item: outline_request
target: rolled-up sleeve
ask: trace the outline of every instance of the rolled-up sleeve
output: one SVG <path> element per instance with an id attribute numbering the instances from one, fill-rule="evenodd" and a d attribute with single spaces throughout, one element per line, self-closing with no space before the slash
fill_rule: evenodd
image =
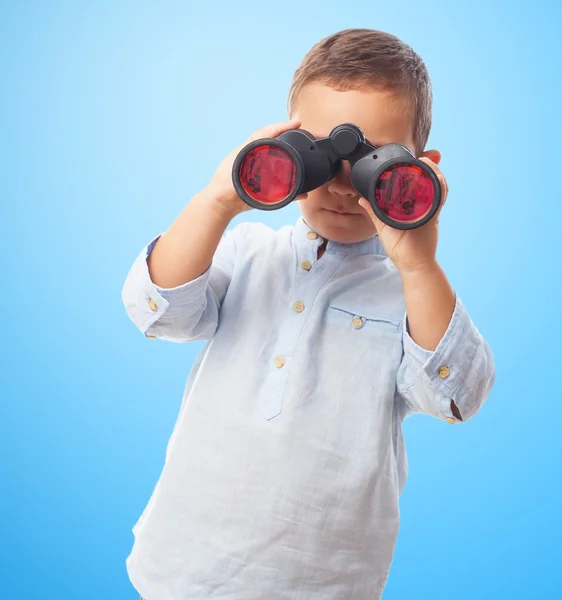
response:
<path id="1" fill-rule="evenodd" d="M 467 421 L 478 412 L 488 397 L 495 381 L 495 367 L 493 355 L 489 345 L 474 325 L 462 302 L 457 296 L 454 312 L 447 330 L 435 351 L 432 352 L 419 347 L 409 335 L 406 315 L 403 328 L 404 356 L 398 371 L 397 384 L 397 391 L 404 400 L 408 413 L 424 413 L 452 423 L 459 422 L 451 407 L 451 400 L 456 405 L 463 421 Z"/>
<path id="2" fill-rule="evenodd" d="M 197 278 L 180 286 L 172 288 L 161 288 L 151 280 L 147 260 L 160 236 L 158 236 L 142 249 L 134 261 L 126 277 L 122 292 L 122 300 L 129 318 L 146 337 L 152 339 L 158 338 L 176 342 L 207 340 L 212 337 L 218 325 L 220 307 L 229 287 L 234 269 L 240 226 L 224 235 L 215 253 L 211 266 Z"/>

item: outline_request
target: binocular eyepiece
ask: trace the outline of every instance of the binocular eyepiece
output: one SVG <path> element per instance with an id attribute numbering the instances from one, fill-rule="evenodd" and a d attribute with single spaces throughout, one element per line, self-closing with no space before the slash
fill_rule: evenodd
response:
<path id="1" fill-rule="evenodd" d="M 327 138 L 317 139 L 307 131 L 300 129 L 287 131 L 274 138 L 265 138 L 248 143 L 238 154 L 233 165 L 233 183 L 240 198 L 251 207 L 262 210 L 277 210 L 287 205 L 300 195 L 316 189 L 336 176 L 343 159 L 351 164 L 351 183 L 358 193 L 369 202 L 378 218 L 392 228 L 404 230 L 417 228 L 428 222 L 438 211 L 441 201 L 441 186 L 436 174 L 428 165 L 418 159 L 402 144 L 390 143 L 377 147 L 367 141 L 361 129 L 351 123 L 335 127 Z"/>

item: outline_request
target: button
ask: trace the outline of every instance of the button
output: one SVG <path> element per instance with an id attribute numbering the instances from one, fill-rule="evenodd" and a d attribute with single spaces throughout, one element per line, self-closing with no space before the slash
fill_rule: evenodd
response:
<path id="1" fill-rule="evenodd" d="M 312 264 L 308 261 L 307 262 L 306 260 L 301 262 L 301 266 L 304 270 L 308 271 L 312 268 Z"/>
<path id="2" fill-rule="evenodd" d="M 275 364 L 277 368 L 282 368 L 285 364 L 285 359 L 282 357 L 277 357 L 275 360 Z"/>
<path id="3" fill-rule="evenodd" d="M 315 240 L 319 237 L 318 236 L 315 232 L 311 231 L 309 231 L 306 235 L 306 237 L 310 240 Z"/>
<path id="4" fill-rule="evenodd" d="M 442 366 L 439 370 L 438 374 L 441 379 L 446 379 L 450 374 L 450 369 L 446 366 Z"/>
<path id="5" fill-rule="evenodd" d="M 364 320 L 360 317 L 356 317 L 352 319 L 352 326 L 357 329 L 360 329 L 364 324 Z"/>
<path id="6" fill-rule="evenodd" d="M 146 339 L 153 340 L 157 339 L 156 336 L 150 335 L 145 336 L 148 338 Z"/>
<path id="7" fill-rule="evenodd" d="M 293 306 L 294 310 L 298 313 L 300 313 L 304 311 L 305 307 L 303 303 L 301 302 L 295 302 Z"/>
<path id="8" fill-rule="evenodd" d="M 158 309 L 158 305 L 151 299 L 149 299 L 148 304 L 148 305 L 152 311 L 156 311 Z"/>
<path id="9" fill-rule="evenodd" d="M 447 423 L 451 424 L 455 424 L 456 422 L 454 418 L 448 417 L 446 419 Z"/>

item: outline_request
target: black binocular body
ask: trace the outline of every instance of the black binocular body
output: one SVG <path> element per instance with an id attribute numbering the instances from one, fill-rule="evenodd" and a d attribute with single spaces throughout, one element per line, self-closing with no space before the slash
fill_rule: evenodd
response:
<path id="1" fill-rule="evenodd" d="M 251 207 L 262 210 L 277 210 L 287 205 L 300 195 L 312 191 L 334 178 L 340 169 L 343 160 L 347 160 L 351 166 L 351 183 L 358 193 L 369 202 L 378 218 L 392 228 L 405 230 L 417 228 L 428 222 L 438 211 L 441 201 L 441 187 L 437 175 L 427 164 L 419 160 L 402 144 L 390 143 L 378 147 L 368 142 L 360 128 L 352 124 L 344 124 L 335 127 L 327 138 L 317 139 L 307 131 L 300 129 L 287 131 L 274 138 L 265 138 L 248 143 L 239 153 L 234 162 L 232 175 L 235 188 L 241 199 Z"/>

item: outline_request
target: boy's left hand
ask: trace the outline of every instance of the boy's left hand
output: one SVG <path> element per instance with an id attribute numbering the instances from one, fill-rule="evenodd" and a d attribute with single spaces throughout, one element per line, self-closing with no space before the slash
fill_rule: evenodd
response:
<path id="1" fill-rule="evenodd" d="M 427 157 L 419 158 L 434 170 L 441 184 L 442 195 L 441 204 L 436 214 L 428 223 L 416 229 L 406 231 L 394 229 L 382 222 L 375 214 L 368 201 L 363 198 L 359 198 L 359 203 L 370 216 L 376 228 L 379 237 L 387 254 L 398 270 L 402 273 L 418 271 L 435 264 L 438 238 L 438 224 L 439 216 L 447 199 L 448 191 L 447 181 L 437 165 Z"/>

